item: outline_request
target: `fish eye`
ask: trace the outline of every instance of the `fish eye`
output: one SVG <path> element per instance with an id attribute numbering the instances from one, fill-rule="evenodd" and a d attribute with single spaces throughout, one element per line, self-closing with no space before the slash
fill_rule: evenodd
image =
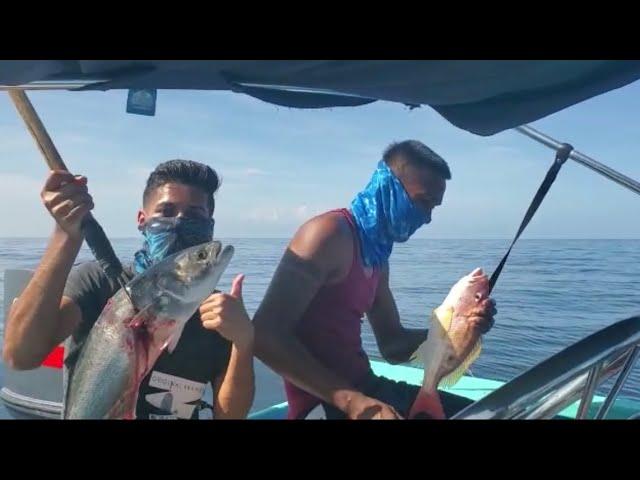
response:
<path id="1" fill-rule="evenodd" d="M 206 260 L 207 258 L 207 254 L 205 250 L 200 250 L 197 255 L 197 258 L 200 260 Z"/>
<path id="2" fill-rule="evenodd" d="M 482 293 L 478 292 L 475 295 L 475 297 L 476 301 L 480 301 L 482 298 Z"/>

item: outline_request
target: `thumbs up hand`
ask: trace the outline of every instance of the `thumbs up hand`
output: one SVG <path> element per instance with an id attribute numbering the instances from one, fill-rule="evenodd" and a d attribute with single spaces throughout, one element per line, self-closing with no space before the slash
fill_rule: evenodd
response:
<path id="1" fill-rule="evenodd" d="M 244 275 L 240 274 L 234 279 L 229 293 L 215 293 L 206 299 L 199 308 L 200 316 L 204 328 L 215 331 L 228 340 L 240 351 L 252 349 L 254 335 L 253 326 L 245 309 L 242 296 L 242 287 Z"/>

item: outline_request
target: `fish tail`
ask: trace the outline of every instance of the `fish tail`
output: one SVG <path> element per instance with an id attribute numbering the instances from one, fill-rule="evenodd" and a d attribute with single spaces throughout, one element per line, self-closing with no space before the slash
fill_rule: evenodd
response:
<path id="1" fill-rule="evenodd" d="M 446 417 L 439 393 L 435 390 L 431 392 L 426 391 L 421 388 L 410 410 L 408 417 L 410 419 L 414 419 L 419 415 L 426 415 L 431 419 L 441 420 L 446 419 Z"/>

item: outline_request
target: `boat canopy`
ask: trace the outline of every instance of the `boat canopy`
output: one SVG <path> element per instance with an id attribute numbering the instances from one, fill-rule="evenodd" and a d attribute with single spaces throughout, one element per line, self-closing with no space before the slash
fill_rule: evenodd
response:
<path id="1" fill-rule="evenodd" d="M 640 79 L 640 61 L 584 60 L 422 60 L 115 60 L 2 60 L 0 64 L 0 89 L 64 89 L 68 90 L 157 89 L 227 90 L 249 95 L 270 103 L 293 108 L 317 108 L 357 106 L 377 101 L 397 102 L 411 107 L 430 106 L 452 124 L 474 134 L 487 136 L 531 122 L 593 97 L 624 86 Z"/>

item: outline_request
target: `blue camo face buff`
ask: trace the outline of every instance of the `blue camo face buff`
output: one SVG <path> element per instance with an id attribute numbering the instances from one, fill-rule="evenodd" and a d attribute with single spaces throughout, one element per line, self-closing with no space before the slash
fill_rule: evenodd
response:
<path id="1" fill-rule="evenodd" d="M 431 212 L 427 213 L 416 205 L 408 195 L 403 185 L 384 161 L 380 161 L 368 185 L 352 201 L 350 210 L 356 223 L 360 242 L 362 260 L 365 266 L 372 267 L 380 266 L 387 262 L 392 250 L 394 242 L 405 242 L 423 225 L 428 224 L 431 220 Z"/>
<path id="2" fill-rule="evenodd" d="M 142 249 L 136 252 L 134 261 L 136 273 L 141 273 L 154 264 L 175 253 L 186 248 L 208 242 L 213 239 L 214 220 L 210 218 L 157 217 L 159 218 L 152 218 L 139 228 L 145 239 Z"/>

